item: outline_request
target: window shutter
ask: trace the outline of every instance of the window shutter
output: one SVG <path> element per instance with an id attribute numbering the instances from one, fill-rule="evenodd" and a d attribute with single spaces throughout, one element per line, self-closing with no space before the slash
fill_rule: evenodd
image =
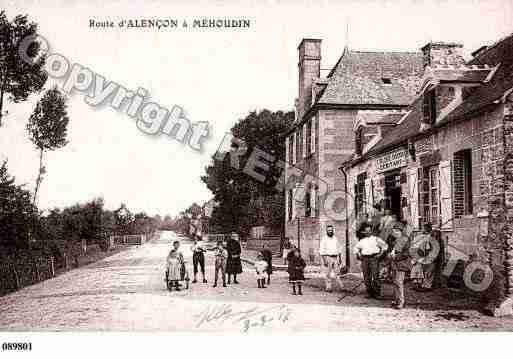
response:
<path id="1" fill-rule="evenodd" d="M 292 145 L 292 164 L 295 164 L 296 162 L 296 153 L 295 138 L 295 134 L 292 134 L 292 136 L 290 138 Z"/>
<path id="2" fill-rule="evenodd" d="M 317 202 L 317 188 L 314 187 L 311 196 L 311 215 L 312 217 L 316 217 L 317 211 L 316 212 Z"/>
<path id="3" fill-rule="evenodd" d="M 311 139 L 311 153 L 315 153 L 316 145 L 316 120 L 315 116 L 312 120 L 311 131 L 311 135 L 310 133 Z"/>
<path id="4" fill-rule="evenodd" d="M 419 227 L 419 208 L 418 199 L 419 195 L 418 190 L 418 167 L 408 168 L 408 191 L 410 206 L 410 218 L 413 228 L 418 229 Z"/>
<path id="5" fill-rule="evenodd" d="M 288 137 L 285 140 L 285 154 L 286 158 L 285 161 L 286 163 L 290 163 L 290 159 L 289 146 L 289 141 L 290 141 Z"/>
<path id="6" fill-rule="evenodd" d="M 440 162 L 439 166 L 440 198 L 440 204 L 441 226 L 441 230 L 449 231 L 453 229 L 452 202 L 452 189 L 451 166 L 451 160 Z"/>
<path id="7" fill-rule="evenodd" d="M 302 144 L 303 148 L 302 152 L 303 158 L 306 158 L 307 156 L 307 148 L 306 144 L 307 136 L 307 127 L 306 123 L 303 124 L 302 135 Z"/>
<path id="8" fill-rule="evenodd" d="M 373 204 L 372 202 L 373 198 L 372 193 L 372 181 L 370 178 L 366 178 L 368 179 L 365 179 L 365 201 L 364 206 L 365 210 L 363 210 L 367 213 L 371 213 Z"/>
<path id="9" fill-rule="evenodd" d="M 295 188 L 293 189 L 292 190 L 292 218 L 293 220 L 296 216 L 296 201 L 295 197 L 297 189 Z"/>
<path id="10" fill-rule="evenodd" d="M 290 195 L 288 190 L 286 190 L 285 193 L 285 221 L 288 221 L 289 219 L 289 200 Z"/>

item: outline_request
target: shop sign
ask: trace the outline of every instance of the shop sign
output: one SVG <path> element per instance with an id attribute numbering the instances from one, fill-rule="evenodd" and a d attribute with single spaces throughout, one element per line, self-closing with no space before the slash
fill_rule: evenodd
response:
<path id="1" fill-rule="evenodd" d="M 387 171 L 403 167 L 407 165 L 408 153 L 406 149 L 401 149 L 388 153 L 376 159 L 377 169 L 378 173 Z"/>

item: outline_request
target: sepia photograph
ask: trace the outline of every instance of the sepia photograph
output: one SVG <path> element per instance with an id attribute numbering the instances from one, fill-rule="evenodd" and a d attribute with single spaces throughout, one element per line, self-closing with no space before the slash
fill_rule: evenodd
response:
<path id="1" fill-rule="evenodd" d="M 347 340 L 354 334 L 509 333 L 513 332 L 513 0 L 290 0 L 244 1 L 0 0 L 0 352 L 8 354 L 23 352 L 43 353 L 41 338 L 51 338 L 90 350 L 98 340 L 118 340 L 130 356 L 130 346 L 151 333 L 150 341 L 182 337 L 194 346 L 205 333 L 215 346 L 220 334 L 239 337 L 264 356 L 268 343 L 283 335 L 280 347 L 322 332 L 328 342 Z M 338 333 L 348 333 L 346 339 L 327 339 Z M 379 339 L 392 344 L 391 335 Z"/>

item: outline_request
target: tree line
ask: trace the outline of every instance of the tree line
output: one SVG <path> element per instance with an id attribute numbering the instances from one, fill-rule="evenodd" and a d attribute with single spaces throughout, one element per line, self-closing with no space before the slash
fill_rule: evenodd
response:
<path id="1" fill-rule="evenodd" d="M 26 125 L 27 135 L 38 154 L 39 162 L 33 191 L 29 191 L 25 185 L 17 184 L 14 176 L 9 173 L 7 160 L 2 162 L 0 168 L 0 256 L 7 254 L 17 254 L 36 249 L 55 252 L 62 243 L 71 243 L 84 239 L 91 243 L 97 243 L 104 247 L 108 236 L 115 234 L 131 234 L 150 233 L 162 225 L 161 217 L 151 217 L 142 212 L 133 214 L 124 203 L 117 209 L 113 211 L 105 209 L 103 198 L 98 198 L 68 207 L 51 209 L 45 213 L 38 208 L 37 202 L 38 194 L 46 174 L 45 156 L 48 151 L 55 151 L 67 145 L 67 134 L 70 121 L 67 110 L 67 98 L 58 87 L 45 88 L 48 77 L 44 69 L 46 62 L 46 55 L 38 42 L 33 42 L 25 52 L 32 60 L 28 62 L 20 56 L 18 48 L 23 39 L 37 35 L 37 24 L 24 15 L 17 15 L 10 21 L 4 11 L 0 11 L 0 135 L 6 121 L 15 120 L 8 111 L 7 104 L 12 105 L 28 100 L 31 95 L 39 97 Z"/>

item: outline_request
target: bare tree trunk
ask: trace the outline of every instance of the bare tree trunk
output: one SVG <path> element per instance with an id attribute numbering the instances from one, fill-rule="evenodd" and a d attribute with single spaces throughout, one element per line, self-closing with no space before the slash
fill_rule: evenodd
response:
<path id="1" fill-rule="evenodd" d="M 4 92 L 4 81 L 3 77 L 4 77 L 3 75 L 2 78 L 0 80 L 0 127 L 2 127 L 3 108 Z"/>
<path id="2" fill-rule="evenodd" d="M 40 183 L 42 182 L 43 168 L 43 149 L 40 149 L 40 153 L 39 170 L 38 177 L 37 177 L 35 190 L 34 192 L 33 205 L 36 205 L 38 190 L 39 192 Z"/>

